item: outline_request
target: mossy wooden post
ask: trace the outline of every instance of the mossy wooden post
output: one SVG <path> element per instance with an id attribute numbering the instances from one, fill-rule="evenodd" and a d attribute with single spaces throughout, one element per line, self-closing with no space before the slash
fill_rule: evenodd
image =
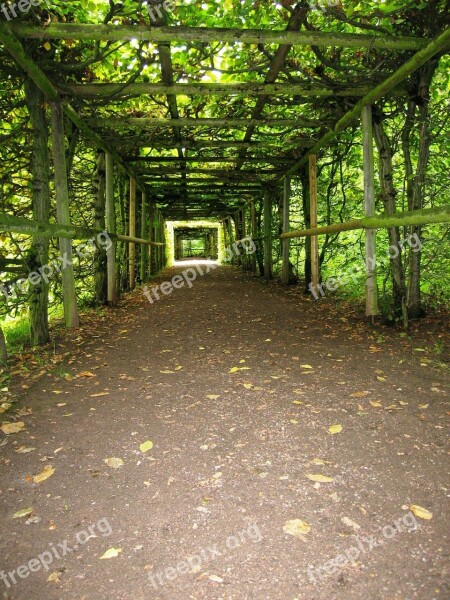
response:
<path id="1" fill-rule="evenodd" d="M 310 201 L 310 224 L 311 228 L 317 227 L 317 155 L 313 154 L 309 156 L 309 179 Z M 311 236 L 311 279 L 315 290 L 319 283 L 319 264 L 318 241 L 318 236 Z"/>
<path id="2" fill-rule="evenodd" d="M 373 149 L 372 114 L 372 106 L 365 106 L 362 111 L 363 147 L 364 175 L 364 195 L 365 217 L 373 217 L 375 214 L 374 162 Z M 366 229 L 365 234 L 365 252 L 366 274 L 366 316 L 374 317 L 379 314 L 377 282 L 376 277 L 376 229 Z"/>
<path id="3" fill-rule="evenodd" d="M 154 242 L 154 232 L 153 227 L 154 211 L 154 207 L 151 201 L 149 206 L 148 231 L 148 238 L 150 242 Z M 153 259 L 154 255 L 153 246 L 149 243 L 148 250 L 148 270 L 150 277 L 153 273 Z"/>
<path id="4" fill-rule="evenodd" d="M 256 212 L 255 201 L 251 199 L 250 204 L 250 224 L 251 230 L 250 235 L 256 247 L 257 244 L 256 239 L 258 237 Z M 253 273 L 257 273 L 257 249 L 250 255 L 251 265 L 251 269 Z"/>
<path id="5" fill-rule="evenodd" d="M 115 207 L 114 198 L 114 170 L 113 157 L 111 153 L 107 152 L 105 158 L 106 182 L 106 192 L 105 196 L 106 200 L 105 221 L 106 230 L 110 233 L 115 233 L 116 229 Z M 107 249 L 107 300 L 109 304 L 114 304 L 117 300 L 116 267 L 116 242 L 111 240 L 110 246 Z"/>
<path id="6" fill-rule="evenodd" d="M 141 202 L 141 238 L 146 240 L 147 232 L 147 204 L 146 193 L 142 191 Z M 146 247 L 141 247 L 140 258 L 140 279 L 141 283 L 145 281 L 147 277 L 147 264 L 148 252 Z"/>
<path id="7" fill-rule="evenodd" d="M 64 124 L 64 116 L 60 102 L 51 103 L 52 138 L 56 205 L 57 223 L 70 226 L 70 214 L 65 147 Z M 79 327 L 79 318 L 77 304 L 72 256 L 72 247 L 71 240 L 66 238 L 59 238 L 59 245 L 62 262 L 61 267 L 63 302 L 66 327 L 70 328 Z"/>
<path id="8" fill-rule="evenodd" d="M 289 218 L 290 196 L 290 178 L 286 176 L 283 180 L 283 197 L 282 220 L 282 232 L 285 233 L 289 231 Z M 282 264 L 281 281 L 283 284 L 288 285 L 290 280 L 290 247 L 289 238 L 282 239 Z"/>
<path id="9" fill-rule="evenodd" d="M 96 187 L 93 202 L 94 213 L 93 226 L 95 230 L 102 230 L 105 226 L 105 154 L 103 151 L 99 151 L 97 157 L 97 163 L 95 179 Z M 102 305 L 106 304 L 107 298 L 107 256 L 105 247 L 97 243 L 94 256 L 94 278 L 95 300 L 97 304 Z"/>
<path id="10" fill-rule="evenodd" d="M 264 195 L 263 208 L 264 239 L 264 277 L 268 280 L 272 279 L 272 207 L 271 192 L 266 190 Z"/>
<path id="11" fill-rule="evenodd" d="M 8 355 L 7 351 L 6 340 L 2 329 L 0 325 L 0 366 L 6 366 L 7 364 Z"/>
<path id="12" fill-rule="evenodd" d="M 130 178 L 129 193 L 129 237 L 135 237 L 136 231 L 136 182 L 134 178 Z M 136 277 L 136 245 L 133 243 L 129 243 L 129 286 L 130 290 L 134 290 Z"/>

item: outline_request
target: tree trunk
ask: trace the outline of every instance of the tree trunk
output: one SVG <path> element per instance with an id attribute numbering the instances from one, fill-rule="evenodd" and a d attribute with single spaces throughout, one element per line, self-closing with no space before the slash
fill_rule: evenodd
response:
<path id="1" fill-rule="evenodd" d="M 428 121 L 429 113 L 429 89 L 438 61 L 432 61 L 423 67 L 418 73 L 417 93 L 418 121 L 418 157 L 415 176 L 410 172 L 408 180 L 410 184 L 408 196 L 408 207 L 409 211 L 422 209 L 424 204 L 425 184 L 429 156 L 430 142 L 429 125 Z M 420 246 L 414 249 L 410 248 L 408 264 L 409 268 L 409 277 L 407 295 L 408 314 L 410 318 L 418 318 L 424 315 L 421 300 L 420 282 L 421 278 L 421 258 L 422 254 Z M 411 166 L 410 149 L 410 136 L 404 138 L 404 149 L 406 153 L 405 157 Z M 409 236 L 417 236 L 420 240 L 421 230 L 421 225 L 410 225 Z"/>
<path id="2" fill-rule="evenodd" d="M 2 329 L 0 326 L 0 366 L 6 366 L 7 362 L 7 349 L 5 337 Z"/>
<path id="3" fill-rule="evenodd" d="M 48 127 L 45 112 L 45 99 L 38 87 L 29 79 L 25 79 L 25 95 L 32 128 L 32 155 L 31 174 L 33 219 L 48 223 L 50 214 L 49 178 Z M 48 323 L 48 294 L 49 288 L 48 279 L 41 278 L 37 284 L 30 287 L 29 315 L 31 339 L 33 344 L 43 344 L 48 343 L 50 339 Z M 35 271 L 48 264 L 49 254 L 49 241 L 47 237 L 35 236 L 32 241 L 28 263 L 30 271 Z"/>
<path id="4" fill-rule="evenodd" d="M 302 202 L 305 225 L 305 229 L 309 229 L 311 225 L 310 206 L 310 190 L 309 169 L 304 165 L 300 171 L 300 176 L 302 187 Z M 311 239 L 309 236 L 305 242 L 305 254 L 304 275 L 305 281 L 304 294 L 310 294 L 309 284 L 312 280 L 312 246 Z"/>
<path id="5" fill-rule="evenodd" d="M 378 151 L 379 174 L 381 193 L 386 215 L 394 215 L 396 212 L 396 191 L 394 186 L 392 161 L 393 153 L 391 145 L 383 124 L 382 120 L 377 113 L 374 113 L 373 131 Z M 392 227 L 387 230 L 390 247 L 397 249 L 390 256 L 390 270 L 392 279 L 393 293 L 393 310 L 394 318 L 399 318 L 403 316 L 404 322 L 406 319 L 406 289 L 400 242 L 400 233 L 398 227 Z"/>
<path id="6" fill-rule="evenodd" d="M 96 184 L 96 192 L 94 196 L 94 221 L 93 225 L 95 229 L 102 230 L 105 226 L 105 210 L 106 206 L 105 202 L 106 180 L 105 153 L 99 152 L 97 158 L 97 165 L 95 174 Z M 95 301 L 97 305 L 102 305 L 107 303 L 107 253 L 105 247 L 97 244 L 94 257 L 94 279 Z"/>

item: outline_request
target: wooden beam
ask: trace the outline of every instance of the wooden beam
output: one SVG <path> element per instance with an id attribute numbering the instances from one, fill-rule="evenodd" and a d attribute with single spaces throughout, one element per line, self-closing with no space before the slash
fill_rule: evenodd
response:
<path id="1" fill-rule="evenodd" d="M 30 39 L 46 39 L 111 41 L 124 42 L 134 40 L 145 41 L 154 43 L 179 41 L 184 42 L 217 42 L 233 44 L 282 44 L 296 46 L 306 46 L 384 49 L 395 51 L 418 50 L 427 45 L 428 39 L 409 37 L 402 37 L 390 35 L 358 34 L 318 31 L 283 31 L 248 29 L 192 27 L 180 26 L 173 27 L 167 26 L 150 27 L 146 25 L 117 25 L 62 23 L 51 23 L 45 27 L 22 22 L 12 24 L 12 29 L 18 37 Z"/>
<path id="2" fill-rule="evenodd" d="M 207 163 L 235 163 L 238 158 L 226 157 L 215 157 L 191 156 L 181 159 L 174 156 L 137 156 L 124 159 L 127 162 L 170 163 L 190 162 Z M 291 164 L 295 163 L 295 159 L 276 157 L 256 157 L 246 157 L 244 162 L 251 164 L 259 164 L 263 163 L 272 164 Z"/>
<path id="3" fill-rule="evenodd" d="M 437 223 L 446 223 L 450 222 L 450 205 L 400 213 L 392 215 L 376 215 L 372 217 L 366 217 L 359 219 L 355 219 L 333 225 L 304 230 L 297 230 L 282 234 L 279 238 L 291 238 L 306 237 L 316 235 L 324 235 L 328 233 L 337 233 L 345 231 L 364 229 L 375 229 L 406 226 L 413 225 L 423 225 Z"/>
<path id="4" fill-rule="evenodd" d="M 306 164 L 309 154 L 317 154 L 319 150 L 331 143 L 337 136 L 342 131 L 361 116 L 362 109 L 366 106 L 373 104 L 392 90 L 423 65 L 437 54 L 448 49 L 450 44 L 450 28 L 448 28 L 433 40 L 424 48 L 417 53 L 383 82 L 375 87 L 368 93 L 349 111 L 335 124 L 334 129 L 329 131 L 310 149 L 308 153 L 293 165 L 286 173 L 286 175 L 291 175 L 297 172 L 302 165 Z"/>
<path id="5" fill-rule="evenodd" d="M 137 238 L 115 233 L 96 230 L 91 228 L 79 227 L 71 225 L 65 225 L 54 223 L 48 223 L 33 220 L 22 217 L 0 212 L 0 231 L 9 231 L 24 235 L 60 238 L 64 238 L 80 240 L 89 239 L 106 233 L 112 241 L 117 241 L 132 242 L 136 244 L 152 245 L 155 246 L 165 245 L 165 243 L 150 242 L 149 240 Z"/>
<path id="6" fill-rule="evenodd" d="M 70 218 L 69 197 L 65 148 L 64 119 L 62 108 L 60 102 L 51 102 L 52 141 L 56 208 L 58 224 L 70 226 Z M 66 328 L 75 328 L 79 326 L 79 319 L 75 286 L 71 240 L 66 238 L 59 238 L 60 255 L 62 260 L 61 267 L 63 304 Z"/>
<path id="7" fill-rule="evenodd" d="M 106 193 L 105 226 L 108 232 L 115 233 L 116 229 L 115 207 L 114 196 L 114 163 L 112 154 L 108 152 L 105 155 L 106 185 Z M 116 275 L 116 242 L 112 241 L 111 245 L 107 250 L 107 300 L 109 304 L 114 304 L 117 300 Z"/>
<path id="8" fill-rule="evenodd" d="M 142 191 L 141 198 L 141 238 L 145 238 L 147 234 L 147 204 L 146 193 Z M 147 261 L 148 253 L 145 248 L 141 248 L 140 253 L 140 279 L 141 283 L 145 281 L 147 273 Z"/>
<path id="9" fill-rule="evenodd" d="M 59 92 L 63 95 L 68 95 L 77 98 L 95 98 L 104 100 L 119 101 L 124 97 L 159 95 L 171 95 L 226 96 L 241 95 L 246 97 L 255 96 L 299 96 L 309 98 L 362 97 L 369 93 L 372 88 L 368 86 L 362 86 L 328 89 L 316 84 L 275 83 L 271 84 L 247 83 L 196 83 L 176 83 L 169 85 L 162 83 L 132 83 L 128 84 L 108 83 L 60 84 Z M 401 89 L 400 94 L 407 93 Z"/>
<path id="10" fill-rule="evenodd" d="M 318 223 L 317 218 L 317 157 L 315 154 L 309 156 L 309 173 L 310 195 L 310 223 L 312 228 L 316 228 Z M 319 264 L 318 241 L 317 236 L 311 236 L 311 278 L 315 290 L 319 282 Z"/>
<path id="11" fill-rule="evenodd" d="M 375 213 L 374 159 L 373 152 L 372 113 L 371 106 L 363 107 L 362 116 L 363 150 L 364 192 L 364 212 L 366 217 L 373 217 Z M 365 257 L 366 279 L 366 316 L 374 317 L 379 314 L 378 301 L 378 294 L 376 274 L 376 229 L 365 229 Z"/>
<path id="12" fill-rule="evenodd" d="M 282 219 L 282 229 L 283 233 L 288 233 L 290 225 L 289 223 L 290 193 L 290 179 L 286 176 L 283 181 L 283 196 Z M 288 237 L 282 239 L 282 266 L 281 281 L 283 284 L 288 285 L 290 280 L 290 241 Z"/>
<path id="13" fill-rule="evenodd" d="M 268 280 L 272 279 L 272 199 L 270 191 L 266 190 L 264 194 L 263 205 L 263 215 L 264 237 L 264 277 Z"/>
<path id="14" fill-rule="evenodd" d="M 245 128 L 250 126 L 255 127 L 288 128 L 322 128 L 324 125 L 324 121 L 314 120 L 310 120 L 303 118 L 280 119 L 232 118 L 180 118 L 176 119 L 168 118 L 136 118 L 125 116 L 118 118 L 111 117 L 107 119 L 99 118 L 91 118 L 84 120 L 90 127 L 98 129 L 111 129 L 118 130 L 134 128 L 147 130 L 152 128 L 181 127 L 196 127 Z"/>
<path id="15" fill-rule="evenodd" d="M 130 178 L 129 189 L 129 237 L 134 239 L 136 232 L 136 183 L 134 178 Z M 136 282 L 136 248 L 134 243 L 130 241 L 129 246 L 129 284 L 130 290 L 134 290 Z"/>

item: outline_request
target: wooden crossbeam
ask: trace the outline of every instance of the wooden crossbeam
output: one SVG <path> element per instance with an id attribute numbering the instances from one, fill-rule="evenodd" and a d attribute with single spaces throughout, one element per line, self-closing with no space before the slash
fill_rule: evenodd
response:
<path id="1" fill-rule="evenodd" d="M 132 157 L 132 156 L 124 159 L 125 162 L 139 163 L 141 162 L 154 164 L 155 163 L 178 163 L 182 160 L 173 156 L 140 156 Z M 283 165 L 296 163 L 295 159 L 276 157 L 256 157 L 246 157 L 244 161 L 245 163 L 254 164 L 259 164 L 263 163 L 272 164 L 279 164 Z M 237 158 L 229 157 L 216 157 L 190 156 L 182 159 L 183 162 L 208 163 L 232 163 L 236 162 Z"/>
<path id="2" fill-rule="evenodd" d="M 174 125 L 182 127 L 209 127 L 232 128 L 260 127 L 281 128 L 323 128 L 327 121 L 322 120 L 309 120 L 301 117 L 288 119 L 255 119 L 251 118 L 247 119 L 243 118 L 178 118 L 175 123 L 173 119 L 167 118 L 132 118 L 125 115 L 121 118 L 94 118 L 86 119 L 86 123 L 91 127 L 95 129 L 108 129 L 121 130 L 134 128 L 148 130 L 146 129 L 174 127 Z"/>
<path id="3" fill-rule="evenodd" d="M 59 93 L 79 98 L 95 98 L 103 100 L 118 101 L 125 97 L 160 95 L 171 95 L 224 96 L 237 95 L 249 97 L 254 96 L 297 96 L 309 98 L 363 97 L 373 89 L 369 86 L 337 87 L 333 89 L 325 88 L 319 84 L 305 83 L 300 84 L 294 83 L 275 83 L 271 84 L 257 83 L 177 83 L 170 85 L 162 83 L 129 83 L 105 83 L 61 84 L 59 88 Z M 406 93 L 405 89 L 397 92 L 402 95 Z"/>
<path id="4" fill-rule="evenodd" d="M 308 46 L 383 49 L 395 51 L 418 50 L 426 46 L 429 40 L 421 38 L 386 35 L 355 34 L 319 31 L 282 31 L 247 29 L 192 27 L 180 26 L 172 27 L 168 26 L 152 27 L 144 25 L 117 25 L 62 23 L 52 23 L 45 27 L 22 22 L 12 24 L 12 29 L 17 36 L 29 39 L 62 40 L 110 41 L 124 42 L 134 40 L 157 43 L 178 41 L 185 42 L 213 42 L 251 44 L 282 44 L 296 46 Z"/>

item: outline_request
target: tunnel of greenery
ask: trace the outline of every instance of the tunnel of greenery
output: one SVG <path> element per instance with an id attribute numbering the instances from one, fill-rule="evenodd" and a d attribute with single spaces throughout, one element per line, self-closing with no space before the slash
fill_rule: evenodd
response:
<path id="1" fill-rule="evenodd" d="M 299 284 L 309 293 L 339 288 L 366 301 L 366 315 L 406 324 L 430 306 L 449 303 L 450 291 L 448 275 L 450 207 L 448 90 L 450 33 L 445 0 L 338 2 L 224 0 L 169 2 L 53 0 L 35 6 L 5 2 L 0 16 L 0 118 L 1 195 L 0 224 L 0 317 L 4 324 L 25 314 L 32 344 L 49 342 L 49 315 L 63 311 L 66 327 L 77 327 L 82 305 L 115 305 L 121 293 L 145 282 L 175 260 L 198 256 L 224 261 L 224 249 L 244 238 L 251 239 L 257 252 L 232 258 L 235 264 L 266 279 L 279 278 L 284 285 Z M 5 340 L 0 326 L 0 360 L 6 360 Z"/>

